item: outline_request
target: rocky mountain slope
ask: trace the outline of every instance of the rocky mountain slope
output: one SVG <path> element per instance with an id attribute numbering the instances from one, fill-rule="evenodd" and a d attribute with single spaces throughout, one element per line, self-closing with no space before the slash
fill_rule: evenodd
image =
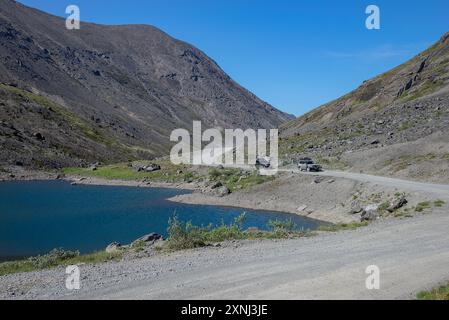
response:
<path id="1" fill-rule="evenodd" d="M 258 98 L 237 84 L 212 60 L 199 50 L 186 43 L 176 40 L 154 27 L 143 25 L 106 26 L 81 22 L 81 30 L 66 30 L 65 20 L 22 5 L 12 0 L 0 0 L 0 150 L 0 164 L 22 163 L 27 166 L 49 166 L 53 167 L 82 164 L 91 161 L 117 161 L 132 158 L 142 158 L 166 154 L 169 149 L 169 135 L 174 128 L 191 128 L 193 120 L 202 120 L 205 127 L 272 128 L 291 118 Z"/>
<path id="2" fill-rule="evenodd" d="M 281 126 L 282 146 L 282 153 L 284 157 L 291 160 L 306 155 L 315 157 L 329 167 L 354 170 L 430 181 L 449 182 L 449 32 L 433 46 L 402 65 L 373 79 L 364 82 L 360 87 L 348 94 Z"/>

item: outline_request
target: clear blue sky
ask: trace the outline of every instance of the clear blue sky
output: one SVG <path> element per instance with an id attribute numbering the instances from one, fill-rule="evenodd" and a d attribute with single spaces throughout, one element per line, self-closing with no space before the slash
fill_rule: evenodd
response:
<path id="1" fill-rule="evenodd" d="M 284 111 L 298 115 L 338 97 L 359 86 L 362 82 L 409 59 L 435 42 L 441 35 L 449 30 L 449 0 L 410 1 L 400 0 L 375 0 L 371 1 L 353 0 L 306 0 L 271 0 L 125 0 L 19 0 L 25 4 L 59 16 L 65 16 L 65 7 L 70 4 L 79 5 L 81 12 L 81 20 L 105 24 L 151 24 L 177 38 L 193 44 L 214 59 L 232 78 L 267 102 Z M 381 30 L 366 30 L 365 25 L 365 8 L 371 4 L 379 5 L 381 12 Z"/>

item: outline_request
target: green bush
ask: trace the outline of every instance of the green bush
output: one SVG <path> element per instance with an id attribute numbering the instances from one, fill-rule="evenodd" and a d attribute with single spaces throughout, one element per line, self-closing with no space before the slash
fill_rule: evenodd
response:
<path id="1" fill-rule="evenodd" d="M 301 231 L 295 231 L 296 226 L 292 220 L 280 221 L 271 221 L 270 225 L 272 226 L 273 231 L 244 231 L 243 227 L 247 214 L 243 213 L 235 218 L 233 223 L 227 225 L 223 223 L 217 227 L 210 225 L 206 227 L 195 226 L 190 222 L 181 222 L 176 215 L 169 219 L 168 238 L 163 247 L 170 250 L 178 250 L 189 249 L 206 246 L 209 244 L 214 243 L 234 240 L 255 239 L 273 239 L 297 237 L 306 235 L 308 233 Z"/>
<path id="2" fill-rule="evenodd" d="M 430 208 L 430 202 L 428 201 L 424 201 L 426 202 L 421 202 L 416 205 L 415 210 L 417 212 L 421 212 L 425 210 L 426 209 Z"/>
<path id="3" fill-rule="evenodd" d="M 384 212 L 382 211 L 386 211 L 390 206 L 390 203 L 391 202 L 387 201 L 383 203 L 379 206 L 378 210 Z"/>
<path id="4" fill-rule="evenodd" d="M 446 201 L 441 200 L 437 200 L 435 201 L 434 202 L 434 206 L 436 207 L 440 207 L 444 206 L 445 202 Z"/>
<path id="5" fill-rule="evenodd" d="M 61 249 L 55 249 L 44 255 L 40 255 L 35 257 L 31 257 L 27 259 L 15 261 L 9 261 L 0 263 L 0 276 L 20 272 L 27 272 L 53 268 L 62 265 L 74 265 L 82 263 L 98 263 L 118 259 L 122 257 L 122 253 L 107 253 L 105 250 L 84 255 L 80 255 L 78 251 L 68 251 Z"/>
<path id="6" fill-rule="evenodd" d="M 169 219 L 168 235 L 169 235 L 165 245 L 168 249 L 180 250 L 206 246 L 208 243 L 217 242 L 221 242 L 229 240 L 244 239 L 243 224 L 246 219 L 246 214 L 244 213 L 237 217 L 236 216 L 234 223 L 227 225 L 223 223 L 218 228 L 211 225 L 207 227 L 201 227 L 193 225 L 191 222 L 183 222 L 179 220 L 176 214 Z"/>
<path id="7" fill-rule="evenodd" d="M 447 284 L 434 289 L 429 291 L 424 291 L 417 294 L 417 298 L 420 300 L 449 300 L 449 284 Z"/>
<path id="8" fill-rule="evenodd" d="M 56 266 L 62 262 L 79 256 L 81 254 L 77 251 L 67 251 L 60 248 L 58 249 L 54 249 L 47 254 L 34 257 L 31 257 L 27 260 L 37 269 L 43 269 Z"/>
<path id="9" fill-rule="evenodd" d="M 268 225 L 269 228 L 274 231 L 285 231 L 290 232 L 295 230 L 297 226 L 291 218 L 287 220 L 269 220 Z"/>
<path id="10" fill-rule="evenodd" d="M 217 180 L 221 175 L 221 174 L 220 170 L 214 168 L 209 171 L 209 175 L 212 180 Z"/>

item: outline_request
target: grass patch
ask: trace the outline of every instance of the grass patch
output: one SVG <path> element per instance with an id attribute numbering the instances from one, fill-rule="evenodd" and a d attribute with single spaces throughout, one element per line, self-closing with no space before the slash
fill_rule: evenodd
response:
<path id="1" fill-rule="evenodd" d="M 408 102 L 415 100 L 419 98 L 437 91 L 438 90 L 442 87 L 443 87 L 444 83 L 443 81 L 437 81 L 425 80 L 424 82 L 417 87 L 413 87 L 411 91 L 407 91 L 403 97 L 401 97 L 402 100 Z"/>
<path id="2" fill-rule="evenodd" d="M 63 266 L 70 265 L 74 265 L 82 263 L 98 263 L 121 258 L 121 253 L 115 253 L 113 254 L 102 251 L 85 255 L 81 255 L 76 251 L 68 251 L 61 249 L 55 249 L 44 255 L 40 255 L 35 257 L 31 257 L 25 260 L 11 261 L 0 263 L 0 276 L 16 273 L 48 269 L 63 265 Z"/>
<path id="3" fill-rule="evenodd" d="M 185 166 L 178 165 L 174 165 L 168 161 L 164 161 L 160 160 L 151 162 L 161 165 L 161 170 L 153 172 L 138 172 L 135 168 L 131 167 L 127 164 L 119 164 L 103 166 L 98 167 L 95 171 L 88 168 L 67 168 L 63 169 L 63 174 L 73 175 L 77 175 L 85 177 L 95 177 L 110 180 L 141 180 L 146 179 L 154 181 L 175 182 L 192 181 L 197 180 L 197 176 L 190 172 L 183 173 L 183 170 L 187 170 Z"/>
<path id="4" fill-rule="evenodd" d="M 433 202 L 435 208 L 436 207 L 443 207 L 445 205 L 445 201 L 441 200 L 437 200 Z"/>
<path id="5" fill-rule="evenodd" d="M 428 201 L 424 201 L 426 202 L 421 202 L 416 205 L 415 210 L 417 212 L 422 212 L 426 209 L 430 208 L 431 206 L 430 202 Z"/>
<path id="6" fill-rule="evenodd" d="M 219 181 L 233 192 L 236 190 L 244 189 L 247 188 L 264 183 L 268 181 L 271 181 L 276 178 L 272 176 L 267 176 L 259 175 L 258 171 L 254 171 L 250 172 L 239 169 L 218 169 L 214 168 L 209 171 L 209 179 L 215 181 Z"/>
<path id="7" fill-rule="evenodd" d="M 147 243 L 145 241 L 139 240 L 140 241 L 133 242 L 131 245 L 131 249 L 135 252 L 139 252 L 143 251 L 147 247 Z"/>
<path id="8" fill-rule="evenodd" d="M 366 222 L 358 222 L 348 223 L 334 224 L 322 226 L 318 228 L 319 231 L 332 232 L 342 231 L 347 230 L 354 230 L 368 225 L 370 223 L 365 221 Z"/>
<path id="9" fill-rule="evenodd" d="M 199 181 L 203 181 L 207 178 L 213 181 L 219 181 L 226 186 L 232 191 L 248 188 L 275 179 L 273 176 L 263 176 L 258 174 L 258 171 L 251 172 L 239 169 L 212 169 L 207 173 L 200 173 L 193 171 L 189 171 L 189 167 L 185 165 L 174 165 L 168 160 L 156 160 L 144 164 L 154 163 L 161 166 L 161 170 L 152 172 L 137 171 L 134 164 L 134 168 L 127 163 L 116 164 L 112 165 L 100 166 L 95 170 L 87 168 L 67 168 L 63 169 L 63 173 L 69 175 L 78 175 L 84 177 L 95 177 L 107 180 L 125 180 L 129 181 L 146 180 L 158 182 L 169 182 L 173 183 L 186 182 L 190 183 Z M 141 161 L 139 164 L 143 164 Z"/>
<path id="10" fill-rule="evenodd" d="M 311 233 L 307 231 L 298 231 L 294 230 L 296 227 L 292 220 L 280 221 L 270 221 L 269 224 L 271 231 L 249 230 L 243 231 L 243 224 L 246 218 L 246 214 L 244 213 L 237 217 L 233 223 L 227 225 L 223 223 L 217 227 L 210 225 L 206 227 L 195 226 L 190 222 L 181 222 L 175 214 L 171 219 L 170 217 L 168 231 L 169 236 L 162 249 L 173 251 L 179 250 L 190 249 L 207 246 L 213 243 L 235 240 L 278 239 L 282 239 L 305 236 Z"/>
<path id="11" fill-rule="evenodd" d="M 417 294 L 417 299 L 422 300 L 449 300 L 449 283 L 446 285 L 444 285 L 429 291 L 423 291 Z"/>
<path id="12" fill-rule="evenodd" d="M 387 202 L 384 202 L 381 204 L 380 205 L 378 208 L 379 211 L 383 212 L 387 211 L 387 210 L 390 206 L 391 205 L 389 201 L 385 201 Z"/>

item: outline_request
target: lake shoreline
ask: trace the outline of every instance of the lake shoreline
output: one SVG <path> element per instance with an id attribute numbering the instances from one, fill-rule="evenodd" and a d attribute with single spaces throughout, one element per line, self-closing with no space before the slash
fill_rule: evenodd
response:
<path id="1" fill-rule="evenodd" d="M 141 188 L 154 188 L 175 189 L 192 191 L 199 190 L 201 187 L 193 183 L 177 182 L 178 183 L 166 182 L 150 181 L 144 180 L 140 181 L 134 180 L 110 180 L 102 178 L 94 177 L 86 177 L 74 175 L 70 175 L 62 178 L 62 180 L 69 182 L 73 185 L 84 185 L 107 186 L 134 187 Z"/>
<path id="2" fill-rule="evenodd" d="M 316 221 L 323 224 L 330 224 L 349 223 L 354 221 L 342 221 L 341 217 L 326 213 L 314 212 L 300 212 L 296 209 L 291 207 L 289 203 L 278 202 L 276 205 L 272 205 L 255 201 L 246 194 L 239 195 L 238 193 L 225 197 L 218 197 L 198 192 L 193 192 L 193 193 L 175 196 L 166 200 L 180 204 L 201 205 L 207 205 L 251 210 L 276 212 L 288 215 L 301 217 Z"/>
<path id="3" fill-rule="evenodd" d="M 204 184 L 200 183 L 174 182 L 163 182 L 143 180 L 113 180 L 96 177 L 87 177 L 79 175 L 66 175 L 55 172 L 33 171 L 21 168 L 20 173 L 13 178 L 9 178 L 0 175 L 0 181 L 22 181 L 45 180 L 63 180 L 75 185 L 109 186 L 122 187 L 151 188 L 159 188 L 185 190 L 191 191 L 191 193 L 186 195 L 181 195 L 169 198 L 167 200 L 175 203 L 196 205 L 206 205 L 253 210 L 271 211 L 308 218 L 319 222 L 336 224 L 349 221 L 342 220 L 340 215 L 339 217 L 329 213 L 316 212 L 298 212 L 296 204 L 288 202 L 276 201 L 275 205 L 255 201 L 256 195 L 251 195 L 246 192 L 236 192 L 224 197 L 219 197 L 201 192 L 204 188 Z"/>
<path id="4" fill-rule="evenodd" d="M 96 177 L 87 177 L 79 175 L 69 175 L 57 172 L 30 170 L 23 168 L 13 167 L 11 172 L 0 172 L 0 182 L 29 181 L 46 181 L 59 180 L 68 182 L 74 185 L 85 185 L 108 186 L 137 187 L 144 188 L 155 188 L 176 189 L 193 191 L 201 188 L 194 183 L 176 182 L 177 183 L 142 180 L 141 181 L 135 180 L 112 180 Z"/>
<path id="5" fill-rule="evenodd" d="M 113 243 L 130 244 L 146 235 L 157 233 L 165 238 L 170 235 L 169 226 L 175 214 L 180 227 L 192 224 L 200 228 L 212 226 L 219 228 L 223 226 L 235 226 L 236 219 L 247 213 L 238 225 L 242 230 L 259 230 L 268 231 L 272 229 L 271 221 L 288 222 L 297 226 L 297 230 L 316 230 L 321 224 L 317 221 L 290 216 L 286 213 L 252 210 L 219 206 L 179 204 L 166 200 L 172 197 L 190 192 L 186 189 L 138 187 L 126 185 L 117 181 L 108 184 L 116 187 L 103 186 L 103 180 L 93 180 L 85 183 L 85 187 L 74 185 L 62 179 L 34 181 L 14 181 L 0 183 L 0 202 L 5 203 L 0 218 L 0 240 L 2 247 L 1 261 L 14 261 L 49 253 L 56 248 L 62 248 L 69 251 L 79 251 L 82 255 L 104 250 Z M 217 237 L 216 233 L 211 232 L 209 236 Z M 219 240 L 210 240 L 213 244 Z M 204 229 L 206 233 L 210 229 Z"/>

